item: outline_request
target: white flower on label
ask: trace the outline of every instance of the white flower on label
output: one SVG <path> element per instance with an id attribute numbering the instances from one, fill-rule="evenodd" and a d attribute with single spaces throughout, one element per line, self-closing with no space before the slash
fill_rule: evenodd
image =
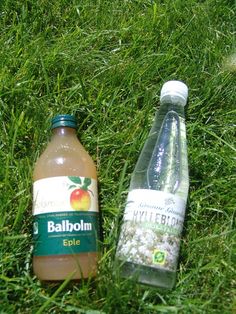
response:
<path id="1" fill-rule="evenodd" d="M 159 230 L 151 229 L 146 229 L 145 227 L 141 227 L 135 223 L 127 221 L 122 226 L 125 236 L 121 237 L 119 243 L 118 242 L 117 254 L 121 259 L 136 263 L 142 264 L 149 265 L 153 267 L 167 267 L 174 270 L 178 253 L 179 239 L 173 235 L 166 234 L 162 234 Z M 166 252 L 162 262 L 163 263 L 154 263 L 153 252 L 158 249 L 161 252 Z"/>

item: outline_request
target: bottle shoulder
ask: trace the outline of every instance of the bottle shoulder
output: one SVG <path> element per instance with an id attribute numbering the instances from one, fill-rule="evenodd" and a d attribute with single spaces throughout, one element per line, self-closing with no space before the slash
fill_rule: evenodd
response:
<path id="1" fill-rule="evenodd" d="M 61 142 L 50 142 L 38 159 L 35 165 L 33 176 L 34 181 L 43 178 L 57 176 L 77 176 L 90 177 L 96 179 L 96 169 L 95 164 L 90 156 L 83 146 L 81 145 L 79 141 L 71 143 L 67 141 Z"/>
<path id="2" fill-rule="evenodd" d="M 159 190 L 179 195 L 183 198 L 186 198 L 188 189 L 188 169 L 187 156 L 186 133 L 184 119 L 176 110 L 164 108 L 163 112 L 158 112 L 155 118 L 152 128 L 140 154 L 131 179 L 130 189 L 139 188 Z"/>

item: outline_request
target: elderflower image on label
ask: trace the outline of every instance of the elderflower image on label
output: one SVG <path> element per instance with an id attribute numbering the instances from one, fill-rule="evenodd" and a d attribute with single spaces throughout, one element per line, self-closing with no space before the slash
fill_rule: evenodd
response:
<path id="1" fill-rule="evenodd" d="M 124 216 L 124 222 L 122 226 L 121 235 L 118 245 L 117 252 L 117 256 L 121 259 L 126 261 L 153 267 L 169 270 L 175 270 L 179 251 L 180 236 L 183 223 L 185 207 L 185 202 L 178 197 L 167 193 L 158 191 L 137 189 L 130 192 L 128 198 Z"/>

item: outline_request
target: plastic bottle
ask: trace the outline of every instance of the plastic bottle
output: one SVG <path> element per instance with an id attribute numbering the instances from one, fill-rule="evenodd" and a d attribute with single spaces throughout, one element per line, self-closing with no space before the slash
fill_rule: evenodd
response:
<path id="1" fill-rule="evenodd" d="M 68 115 L 58 115 L 52 119 L 52 137 L 47 147 L 36 163 L 33 175 L 33 207 L 34 227 L 33 236 L 34 240 L 33 267 L 34 272 L 39 279 L 45 281 L 54 281 L 63 280 L 69 277 L 76 280 L 96 275 L 97 267 L 97 262 L 99 254 L 98 241 L 98 230 L 99 226 L 98 219 L 97 182 L 96 168 L 91 158 L 78 140 L 76 133 L 76 120 L 74 116 Z"/>
<path id="2" fill-rule="evenodd" d="M 186 85 L 179 81 L 168 81 L 162 87 L 160 100 L 161 104 L 148 137 L 142 150 L 132 176 L 119 239 L 116 254 L 116 259 L 119 263 L 122 276 L 135 278 L 138 282 L 168 289 L 174 288 L 179 251 L 180 239 L 183 226 L 189 184 L 186 137 L 184 114 L 184 107 L 187 101 L 188 89 Z"/>

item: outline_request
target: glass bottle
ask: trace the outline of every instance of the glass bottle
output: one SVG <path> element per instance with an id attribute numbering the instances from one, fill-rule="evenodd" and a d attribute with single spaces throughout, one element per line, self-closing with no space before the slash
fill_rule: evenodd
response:
<path id="1" fill-rule="evenodd" d="M 153 125 L 139 157 L 132 176 L 119 239 L 116 254 L 116 259 L 119 263 L 122 276 L 135 278 L 138 282 L 168 289 L 174 288 L 179 251 L 180 241 L 183 225 L 189 185 L 186 134 L 184 115 L 184 107 L 187 101 L 188 89 L 186 85 L 179 81 L 168 81 L 162 86 L 160 101 L 160 108 L 156 115 Z"/>
<path id="2" fill-rule="evenodd" d="M 97 188 L 97 178 L 95 164 L 78 139 L 76 133 L 77 122 L 74 116 L 68 115 L 58 115 L 53 118 L 51 127 L 52 133 L 52 138 L 45 150 L 36 163 L 33 174 L 33 214 L 34 220 L 33 231 L 34 245 L 33 268 L 34 272 L 39 279 L 45 281 L 54 281 L 63 280 L 69 277 L 75 280 L 96 275 L 98 256 L 98 211 Z"/>

